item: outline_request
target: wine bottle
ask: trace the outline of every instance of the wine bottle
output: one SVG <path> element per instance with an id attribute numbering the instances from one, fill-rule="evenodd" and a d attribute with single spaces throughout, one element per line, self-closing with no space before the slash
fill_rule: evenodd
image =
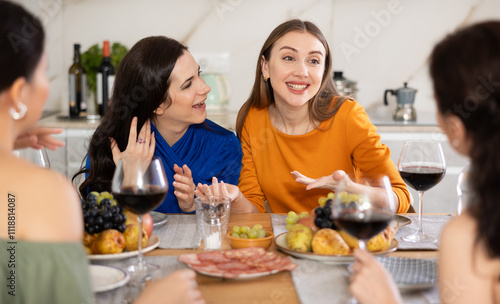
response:
<path id="1" fill-rule="evenodd" d="M 86 72 L 81 63 L 80 58 L 80 44 L 74 44 L 74 54 L 73 63 L 69 70 L 69 111 L 70 117 L 76 117 L 80 116 L 80 112 L 85 112 L 87 108 L 86 101 Z"/>
<path id="2" fill-rule="evenodd" d="M 104 41 L 103 48 L 103 56 L 102 60 L 98 69 L 97 80 L 97 100 L 99 115 L 103 116 L 109 104 L 112 92 L 112 89 L 114 81 L 115 69 L 110 60 L 110 50 L 109 41 Z"/>

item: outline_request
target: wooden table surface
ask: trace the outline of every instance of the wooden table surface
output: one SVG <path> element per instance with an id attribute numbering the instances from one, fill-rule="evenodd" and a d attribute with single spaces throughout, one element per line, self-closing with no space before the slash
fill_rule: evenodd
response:
<path id="1" fill-rule="evenodd" d="M 207 303 L 237 303 L 268 304 L 281 303 L 291 304 L 300 303 L 296 292 L 294 286 L 290 272 L 286 271 L 271 275 L 247 280 L 237 280 L 214 278 L 199 274 L 197 276 L 197 280 L 200 289 Z M 231 214 L 229 222 L 228 229 L 235 225 L 246 225 L 251 227 L 256 224 L 261 224 L 265 230 L 272 230 L 271 219 L 270 213 L 255 213 L 253 214 Z M 436 258 L 438 254 L 437 251 L 397 251 L 387 255 L 390 256 L 420 258 Z M 156 249 L 145 254 L 147 256 L 170 256 L 203 251 L 203 243 L 199 248 L 194 250 Z M 276 249 L 274 242 L 268 250 L 284 256 L 287 255 Z M 222 243 L 222 250 L 226 250 L 231 249 L 227 239 L 224 239 Z"/>

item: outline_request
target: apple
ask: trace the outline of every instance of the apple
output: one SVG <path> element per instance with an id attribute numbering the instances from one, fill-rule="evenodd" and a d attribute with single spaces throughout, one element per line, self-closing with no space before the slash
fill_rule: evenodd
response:
<path id="1" fill-rule="evenodd" d="M 123 235 L 118 230 L 112 229 L 108 229 L 103 231 L 102 231 L 92 243 L 91 246 L 91 250 L 93 254 L 114 254 L 123 252 L 125 245 L 125 239 Z"/>
<path id="2" fill-rule="evenodd" d="M 143 216 L 143 227 L 146 231 L 148 236 L 148 238 L 150 238 L 152 234 L 154 226 L 153 218 L 152 218 L 151 214 L 147 213 Z"/>
<path id="3" fill-rule="evenodd" d="M 139 224 L 137 223 L 133 223 L 128 225 L 127 225 L 123 235 L 125 239 L 125 249 L 128 251 L 133 251 L 138 250 L 139 234 Z M 148 238 L 146 230 L 145 230 L 143 226 L 141 240 L 141 245 L 143 249 L 146 246 L 148 242 Z"/>

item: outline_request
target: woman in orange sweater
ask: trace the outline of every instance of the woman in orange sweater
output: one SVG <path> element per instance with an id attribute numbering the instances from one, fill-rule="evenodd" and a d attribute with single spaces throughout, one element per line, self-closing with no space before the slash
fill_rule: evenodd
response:
<path id="1" fill-rule="evenodd" d="M 241 192 L 237 194 L 230 188 L 231 197 L 241 206 L 248 200 L 250 204 L 247 211 L 264 212 L 266 199 L 272 212 L 309 211 L 318 205 L 318 198 L 334 191 L 338 182 L 343 179 L 353 186 L 360 187 L 355 183 L 361 176 L 368 177 L 383 174 L 389 176 L 399 212 L 406 212 L 410 206 L 409 193 L 394 164 L 390 158 L 390 150 L 380 142 L 380 138 L 364 110 L 355 100 L 339 96 L 335 89 L 331 75 L 331 53 L 325 37 L 313 23 L 296 20 L 290 20 L 278 26 L 270 35 L 262 47 L 257 65 L 255 81 L 251 95 L 239 112 L 236 129 L 243 148 L 242 168 L 238 186 Z M 374 187 L 373 192 L 384 191 Z M 318 179 L 306 178 L 307 175 Z"/>

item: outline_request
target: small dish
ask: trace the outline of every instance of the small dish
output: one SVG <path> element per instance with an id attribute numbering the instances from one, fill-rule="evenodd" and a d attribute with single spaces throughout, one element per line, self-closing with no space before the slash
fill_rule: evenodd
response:
<path id="1" fill-rule="evenodd" d="M 409 225 L 412 223 L 411 219 L 405 216 L 400 215 L 396 214 L 394 217 L 393 222 L 392 220 L 391 225 L 395 228 L 401 228 Z"/>
<path id="2" fill-rule="evenodd" d="M 152 216 L 153 221 L 153 225 L 155 228 L 161 226 L 167 222 L 167 215 L 163 213 L 152 211 L 148 213 Z"/>
<path id="3" fill-rule="evenodd" d="M 268 236 L 263 238 L 249 239 L 236 238 L 231 236 L 231 232 L 227 232 L 226 235 L 232 248 L 235 249 L 247 248 L 252 247 L 261 247 L 265 249 L 269 248 L 272 242 L 274 236 L 273 232 L 269 231 L 266 230 Z"/>
<path id="4" fill-rule="evenodd" d="M 437 264 L 435 261 L 431 260 L 408 258 L 392 257 L 379 257 L 378 260 L 385 269 L 390 273 L 399 289 L 402 291 L 414 291 L 427 289 L 433 287 L 437 282 Z"/>
<path id="5" fill-rule="evenodd" d="M 116 267 L 103 265 L 89 265 L 89 269 L 93 291 L 97 293 L 98 292 L 102 292 L 114 289 L 124 285 L 129 281 L 130 277 L 128 272 Z"/>
<path id="6" fill-rule="evenodd" d="M 113 254 L 102 254 L 88 255 L 89 260 L 117 260 L 136 256 L 138 255 L 138 251 L 136 250 L 134 251 L 126 251 L 121 253 Z M 158 246 L 160 242 L 160 238 L 156 235 L 152 234 L 150 239 L 148 240 L 148 244 L 142 250 L 143 254 L 144 253 L 148 252 L 154 249 Z"/>
<path id="7" fill-rule="evenodd" d="M 354 261 L 354 257 L 352 254 L 342 255 L 319 254 L 312 252 L 302 252 L 290 249 L 287 245 L 286 238 L 286 233 L 282 233 L 275 238 L 275 243 L 277 248 L 282 251 L 290 255 L 298 258 L 302 258 L 306 259 L 319 261 L 328 264 L 346 264 L 350 263 Z M 382 256 L 397 250 L 398 245 L 398 241 L 395 239 L 393 239 L 390 245 L 388 250 L 384 251 L 376 252 L 371 253 L 376 256 Z"/>

